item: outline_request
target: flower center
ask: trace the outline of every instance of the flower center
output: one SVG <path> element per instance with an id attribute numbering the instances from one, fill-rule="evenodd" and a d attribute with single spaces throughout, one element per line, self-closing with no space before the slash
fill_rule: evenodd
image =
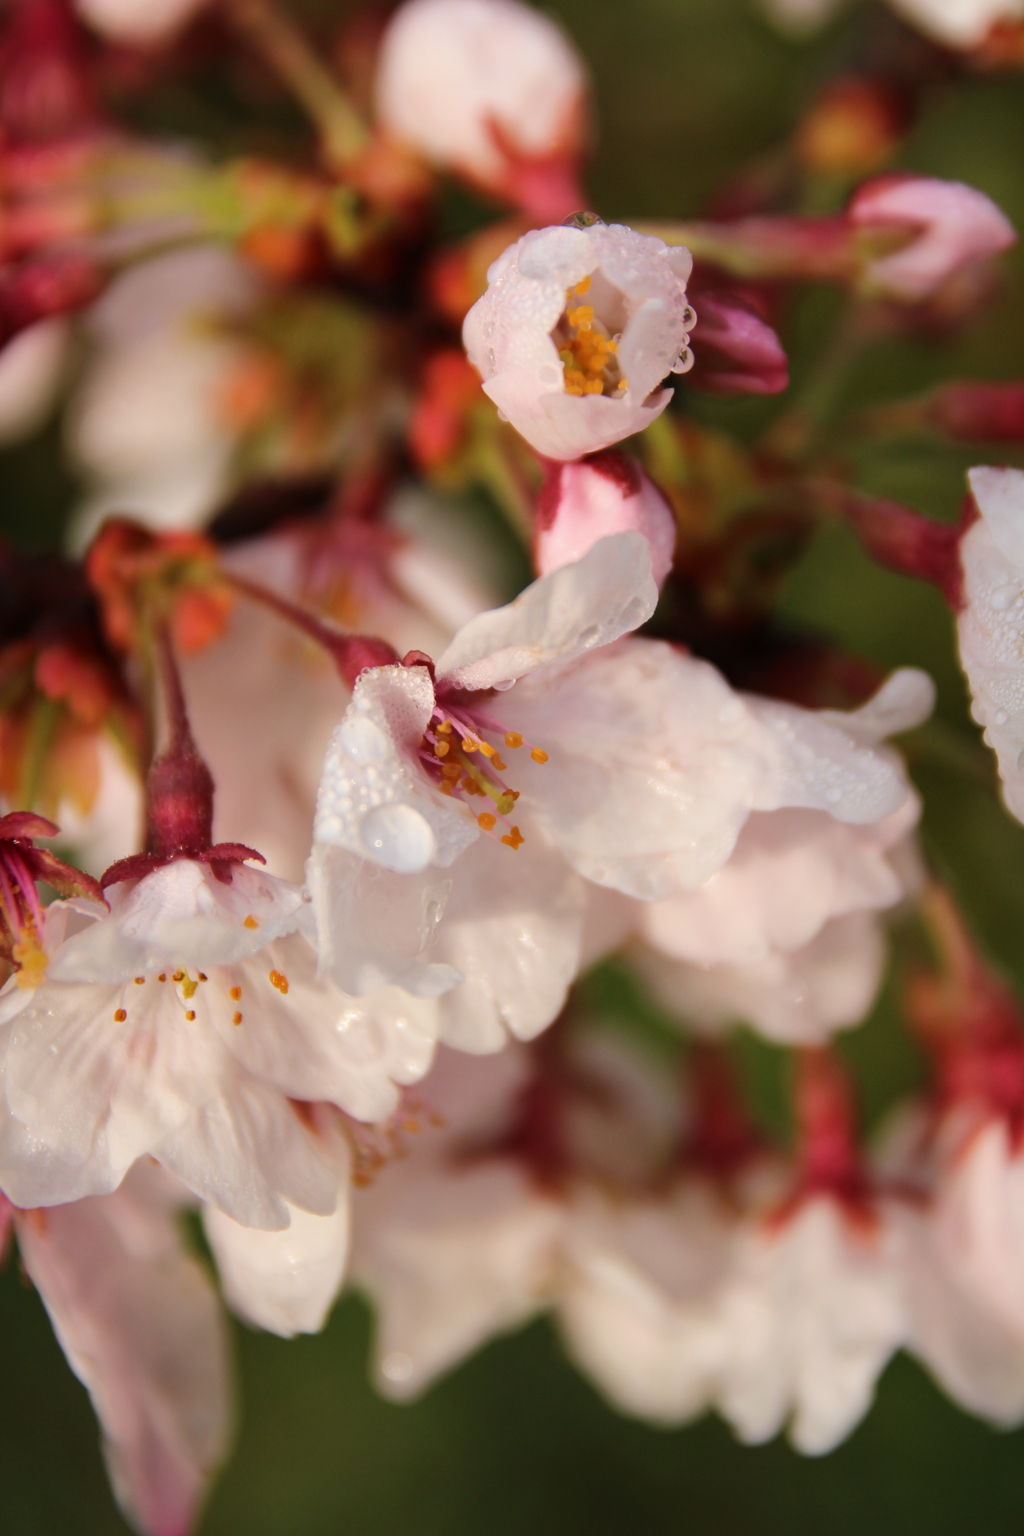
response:
<path id="1" fill-rule="evenodd" d="M 586 276 L 566 292 L 566 307 L 551 334 L 564 366 L 565 393 L 579 396 L 593 394 L 615 397 L 625 393 L 629 382 L 621 376 L 617 354 L 622 328 L 613 334 L 612 325 L 626 317 L 612 312 L 624 308 L 621 294 L 603 279 L 600 287 L 609 289 L 613 302 L 601 304 L 598 291 L 591 295 L 592 277 Z M 583 302 L 589 295 L 593 302 Z"/>
<path id="2" fill-rule="evenodd" d="M 506 731 L 502 725 L 477 707 L 438 696 L 420 747 L 420 760 L 438 790 L 445 795 L 463 800 L 481 797 L 492 801 L 495 810 L 484 809 L 475 815 L 480 829 L 516 851 L 524 841 L 522 832 L 511 820 L 519 793 L 508 785 L 502 776 L 508 769 L 497 748 L 487 737 L 496 735 L 507 750 L 516 751 L 526 745 L 534 762 L 545 763 L 549 756 L 544 750 L 531 744 L 518 732 Z"/>

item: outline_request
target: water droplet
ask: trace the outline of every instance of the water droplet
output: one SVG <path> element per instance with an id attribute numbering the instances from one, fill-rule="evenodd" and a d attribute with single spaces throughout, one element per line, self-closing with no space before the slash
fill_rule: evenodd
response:
<path id="1" fill-rule="evenodd" d="M 385 755 L 388 749 L 388 741 L 385 732 L 372 720 L 363 715 L 354 716 L 350 715 L 342 723 L 339 729 L 339 739 L 344 751 L 351 760 L 360 764 L 368 763 Z"/>
<path id="2" fill-rule="evenodd" d="M 379 806 L 367 812 L 361 823 L 360 835 L 364 848 L 374 861 L 398 873 L 412 873 L 425 869 L 436 851 L 436 839 L 430 826 L 422 814 L 407 804 L 391 803 Z"/>
<path id="3" fill-rule="evenodd" d="M 993 717 L 995 725 L 1001 727 L 1006 725 L 1008 721 L 1008 716 L 1005 711 L 999 709 Z"/>
<path id="4" fill-rule="evenodd" d="M 583 649 L 588 649 L 593 647 L 600 639 L 601 631 L 599 626 L 593 624 L 585 627 L 581 632 L 579 638 L 579 643 Z"/>

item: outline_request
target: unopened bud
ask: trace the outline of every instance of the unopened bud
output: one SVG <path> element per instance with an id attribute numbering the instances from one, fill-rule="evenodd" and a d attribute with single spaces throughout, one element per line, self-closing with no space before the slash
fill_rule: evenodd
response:
<path id="1" fill-rule="evenodd" d="M 619 450 L 596 453 L 574 463 L 552 464 L 537 503 L 535 565 L 540 575 L 581 559 L 600 538 L 634 529 L 645 537 L 650 548 L 653 576 L 660 587 L 672 567 L 676 534 L 675 520 L 667 501 L 643 471 L 638 462 Z"/>
<path id="2" fill-rule="evenodd" d="M 1016 243 L 1017 235 L 1009 220 L 987 196 L 966 184 L 913 176 L 880 177 L 860 188 L 851 202 L 848 215 L 855 229 L 876 231 L 891 224 L 895 234 L 903 227 L 912 238 L 891 254 L 876 256 L 868 262 L 862 281 L 869 293 L 898 301 L 919 303 L 929 299 L 953 277 L 996 256 Z"/>

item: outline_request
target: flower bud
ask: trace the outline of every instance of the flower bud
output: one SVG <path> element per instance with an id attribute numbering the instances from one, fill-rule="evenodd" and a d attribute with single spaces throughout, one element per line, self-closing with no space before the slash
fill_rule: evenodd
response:
<path id="1" fill-rule="evenodd" d="M 576 186 L 576 169 L 585 129 L 585 78 L 583 68 L 569 41 L 550 19 L 514 0 L 410 0 L 395 13 L 383 40 L 376 86 L 377 111 L 384 128 L 442 168 L 450 168 L 545 220 L 561 218 L 582 202 Z"/>
<path id="2" fill-rule="evenodd" d="M 675 521 L 669 505 L 636 460 L 617 450 L 596 453 L 574 463 L 553 463 L 538 500 L 534 554 L 537 573 L 542 576 L 561 566 L 580 560 L 598 539 L 630 530 L 640 532 L 649 543 L 654 579 L 660 588 L 672 567 L 676 534 Z"/>
<path id="3" fill-rule="evenodd" d="M 779 394 L 788 387 L 789 379 L 786 353 L 775 331 L 744 298 L 732 292 L 702 292 L 699 299 L 699 315 L 693 334 L 695 346 L 695 364 L 692 381 L 696 386 L 721 393 Z"/>
<path id="4" fill-rule="evenodd" d="M 669 372 L 686 372 L 693 363 L 688 337 L 696 318 L 687 301 L 686 284 L 693 266 L 689 251 L 619 225 L 607 226 L 598 221 L 583 227 L 556 226 L 528 233 L 503 253 L 488 271 L 489 289 L 467 314 L 462 336 L 469 358 L 483 378 L 483 389 L 538 454 L 566 461 L 610 446 L 648 426 L 665 409 L 673 391 L 659 387 Z"/>
<path id="5" fill-rule="evenodd" d="M 895 231 L 905 226 L 917 231 L 909 242 L 891 254 L 874 257 L 868 264 L 863 279 L 864 287 L 879 296 L 913 304 L 931 298 L 950 278 L 1010 248 L 1018 239 L 1011 223 L 985 194 L 964 184 L 914 176 L 886 176 L 862 185 L 852 200 L 848 215 L 855 229 L 893 225 Z"/>

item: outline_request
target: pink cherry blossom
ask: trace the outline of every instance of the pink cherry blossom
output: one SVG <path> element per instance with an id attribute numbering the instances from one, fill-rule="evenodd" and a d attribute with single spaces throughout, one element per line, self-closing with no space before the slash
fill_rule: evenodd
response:
<path id="1" fill-rule="evenodd" d="M 534 548 L 535 567 L 540 576 L 581 558 L 599 538 L 632 529 L 642 534 L 650 545 L 652 572 L 660 588 L 672 567 L 677 529 L 670 506 L 636 461 L 621 452 L 605 451 L 572 463 L 552 463 L 537 503 Z"/>
<path id="2" fill-rule="evenodd" d="M 1017 232 L 996 205 L 980 191 L 964 184 L 908 175 L 885 176 L 863 184 L 854 197 L 847 212 L 855 228 L 892 224 L 895 230 L 907 227 L 915 232 L 906 245 L 887 256 L 874 257 L 868 265 L 863 282 L 870 292 L 905 302 L 919 302 L 930 298 L 953 276 L 1001 253 L 1016 243 Z"/>

